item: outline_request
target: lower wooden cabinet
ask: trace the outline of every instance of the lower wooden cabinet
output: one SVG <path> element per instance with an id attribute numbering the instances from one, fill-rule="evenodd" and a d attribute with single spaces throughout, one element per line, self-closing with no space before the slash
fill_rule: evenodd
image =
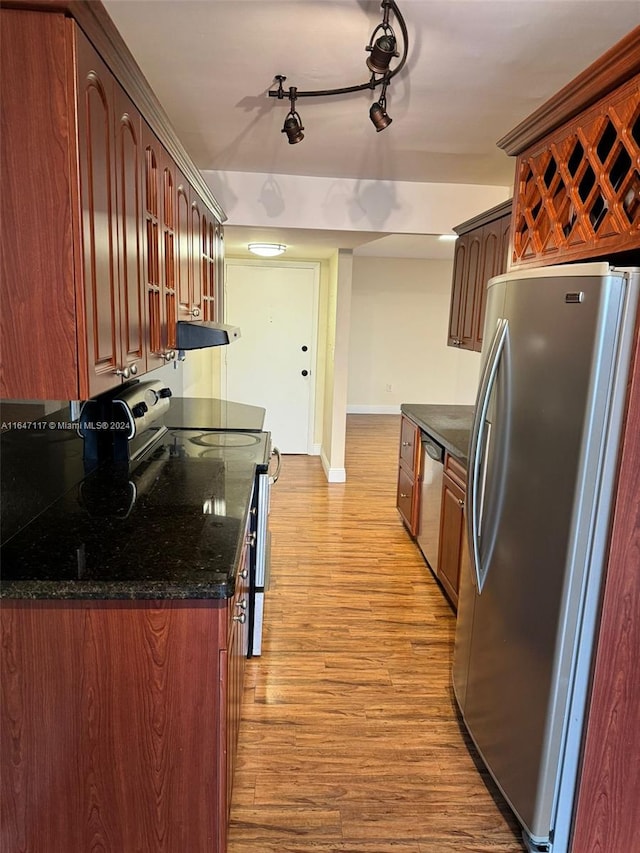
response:
<path id="1" fill-rule="evenodd" d="M 401 421 L 398 480 L 396 505 L 402 519 L 412 536 L 417 536 L 419 512 L 420 482 L 420 429 L 412 420 L 403 415 Z"/>
<path id="2" fill-rule="evenodd" d="M 246 620 L 233 618 L 243 612 L 238 594 L 230 600 L 80 601 L 3 601 L 0 616 L 2 639 L 1 795 L 3 804 L 0 849 L 8 851 L 26 850 L 42 853 L 86 853 L 91 850 L 173 853 L 185 851 L 225 852 L 226 829 L 242 690 Z"/>
<path id="3" fill-rule="evenodd" d="M 466 490 L 466 468 L 458 459 L 449 453 L 445 453 L 443 476 L 438 559 L 431 568 L 453 606 L 457 609 L 460 572 L 464 553 L 465 527 L 464 514 Z M 403 522 L 412 537 L 417 537 L 421 509 L 420 504 L 422 491 L 421 430 L 411 419 L 403 415 L 401 425 L 396 506 Z"/>
<path id="4" fill-rule="evenodd" d="M 440 546 L 437 572 L 437 576 L 453 605 L 457 608 L 460 572 L 465 534 L 464 510 L 465 502 L 466 470 L 455 458 L 448 454 L 445 458 L 445 468 L 443 478 L 443 489 L 441 519 Z"/>

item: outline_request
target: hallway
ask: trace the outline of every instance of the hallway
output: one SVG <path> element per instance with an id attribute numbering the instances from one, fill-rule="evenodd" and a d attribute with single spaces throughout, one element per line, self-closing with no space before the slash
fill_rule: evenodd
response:
<path id="1" fill-rule="evenodd" d="M 267 598 L 263 657 L 248 661 L 229 837 L 229 853 L 522 853 L 518 827 L 487 774 L 478 772 L 457 718 L 449 681 L 455 622 L 450 606 L 404 528 L 395 507 L 400 416 L 349 415 L 347 430 L 347 484 L 326 484 L 319 457 L 285 456 L 281 478 L 273 489 L 270 521 L 272 534 L 271 587 Z"/>

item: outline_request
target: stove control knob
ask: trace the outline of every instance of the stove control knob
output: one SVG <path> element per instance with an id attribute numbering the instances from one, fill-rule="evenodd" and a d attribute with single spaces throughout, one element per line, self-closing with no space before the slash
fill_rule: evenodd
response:
<path id="1" fill-rule="evenodd" d="M 148 405 L 144 402 L 140 402 L 132 407 L 132 413 L 134 416 L 134 418 L 140 418 L 144 416 L 148 410 Z"/>
<path id="2" fill-rule="evenodd" d="M 172 396 L 172 392 L 170 388 L 169 387 L 165 387 L 161 389 L 157 392 L 158 399 L 159 398 L 167 398 Z"/>

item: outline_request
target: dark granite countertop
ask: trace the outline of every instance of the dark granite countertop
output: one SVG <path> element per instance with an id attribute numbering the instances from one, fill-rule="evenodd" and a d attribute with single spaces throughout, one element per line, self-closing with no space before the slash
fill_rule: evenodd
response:
<path id="1" fill-rule="evenodd" d="M 135 463 L 107 463 L 73 484 L 62 495 L 6 541 L 2 549 L 2 598 L 51 599 L 154 599 L 227 598 L 233 595 L 257 464 L 262 465 L 269 446 L 267 433 L 221 433 L 213 446 L 203 446 L 202 435 L 176 429 Z"/>
<path id="2" fill-rule="evenodd" d="M 431 437 L 465 465 L 467 465 L 468 451 L 474 408 L 473 406 L 451 405 L 436 405 L 405 403 L 401 405 L 401 412 L 411 419 L 419 428 Z"/>
<path id="3" fill-rule="evenodd" d="M 164 417 L 164 422 L 170 428 L 207 429 L 230 431 L 263 431 L 266 409 L 237 402 L 213 398 L 185 398 L 173 397 L 170 402 L 168 413 Z"/>

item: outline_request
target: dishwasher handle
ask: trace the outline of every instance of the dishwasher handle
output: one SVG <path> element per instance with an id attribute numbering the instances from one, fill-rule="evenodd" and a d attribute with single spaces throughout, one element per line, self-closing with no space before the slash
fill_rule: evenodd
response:
<path id="1" fill-rule="evenodd" d="M 429 438 L 423 435 L 422 439 L 422 445 L 425 452 L 430 458 L 437 462 L 444 462 L 444 448 L 434 442 Z"/>

